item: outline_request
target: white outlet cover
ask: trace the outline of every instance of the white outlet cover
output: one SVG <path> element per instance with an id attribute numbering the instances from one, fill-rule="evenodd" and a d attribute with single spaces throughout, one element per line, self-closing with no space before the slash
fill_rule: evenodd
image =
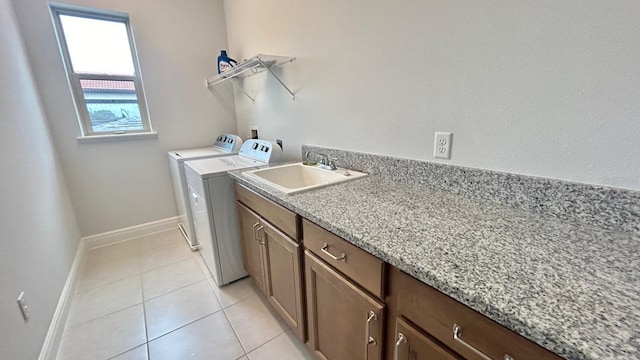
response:
<path id="1" fill-rule="evenodd" d="M 451 155 L 452 133 L 450 132 L 435 132 L 434 149 L 434 158 L 450 159 Z"/>

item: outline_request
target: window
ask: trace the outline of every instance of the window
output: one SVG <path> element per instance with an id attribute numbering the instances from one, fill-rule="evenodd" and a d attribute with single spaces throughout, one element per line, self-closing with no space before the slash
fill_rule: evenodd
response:
<path id="1" fill-rule="evenodd" d="M 79 120 L 83 136 L 138 133 L 148 133 L 152 131 L 147 112 L 139 67 L 132 34 L 127 14 L 56 5 L 51 5 L 51 9 L 57 37 Z"/>

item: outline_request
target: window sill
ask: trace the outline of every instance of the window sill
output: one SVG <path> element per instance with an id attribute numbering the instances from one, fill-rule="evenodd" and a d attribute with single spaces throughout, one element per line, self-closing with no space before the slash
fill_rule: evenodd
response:
<path id="1" fill-rule="evenodd" d="M 116 141 L 121 141 L 143 139 L 149 139 L 158 137 L 158 132 L 147 132 L 145 133 L 115 134 L 101 135 L 97 135 L 83 136 L 77 137 L 77 141 L 80 143 L 103 142 Z"/>

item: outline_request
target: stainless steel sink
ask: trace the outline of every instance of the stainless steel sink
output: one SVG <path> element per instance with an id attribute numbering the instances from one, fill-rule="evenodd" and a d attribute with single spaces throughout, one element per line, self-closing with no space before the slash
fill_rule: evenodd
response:
<path id="1" fill-rule="evenodd" d="M 309 190 L 331 185 L 360 178 L 368 175 L 368 174 L 346 169 L 327 170 L 314 166 L 303 165 L 302 163 L 296 163 L 279 166 L 246 171 L 242 174 L 275 188 L 285 193 L 290 194 Z"/>

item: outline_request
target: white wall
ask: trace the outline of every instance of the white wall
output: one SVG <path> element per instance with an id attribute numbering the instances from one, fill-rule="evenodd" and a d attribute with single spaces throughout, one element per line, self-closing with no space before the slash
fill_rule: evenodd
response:
<path id="1" fill-rule="evenodd" d="M 267 76 L 257 76 L 244 82 L 259 92 L 255 105 L 236 94 L 238 126 L 242 136 L 248 135 L 248 125 L 259 125 L 262 137 L 282 138 L 288 158 L 299 158 L 299 144 L 306 143 L 432 161 L 434 131 L 453 131 L 454 137 L 451 164 L 640 190 L 640 46 L 640 2 L 631 0 L 613 1 L 505 1 L 416 0 L 392 1 L 352 0 L 348 1 L 226 0 L 225 6 L 230 56 L 242 59 L 260 53 L 296 56 L 298 60 L 280 69 L 283 76 L 297 92 L 295 102 Z"/>
<path id="2" fill-rule="evenodd" d="M 0 165 L 3 169 L 0 179 L 0 269 L 0 359 L 36 359 L 40 351 L 79 242 L 80 236 L 68 193 L 52 142 L 10 0 L 0 0 L 0 126 Z M 16 302 L 20 291 L 25 291 L 31 314 L 30 320 L 24 323 Z"/>
<path id="3" fill-rule="evenodd" d="M 68 183 L 82 232 L 85 236 L 166 218 L 177 215 L 166 154 L 167 150 L 211 145 L 220 132 L 235 132 L 236 126 L 232 92 L 223 88 L 220 92 L 221 101 L 203 86 L 205 79 L 216 73 L 216 60 L 219 50 L 226 48 L 226 35 L 222 0 L 194 0 L 184 1 L 162 0 L 71 0 L 62 2 L 129 13 L 138 51 L 152 125 L 159 135 L 157 139 L 134 140 L 94 143 L 79 143 L 76 139 L 80 132 L 56 42 L 46 0 L 14 0 L 15 7 L 55 142 Z"/>

